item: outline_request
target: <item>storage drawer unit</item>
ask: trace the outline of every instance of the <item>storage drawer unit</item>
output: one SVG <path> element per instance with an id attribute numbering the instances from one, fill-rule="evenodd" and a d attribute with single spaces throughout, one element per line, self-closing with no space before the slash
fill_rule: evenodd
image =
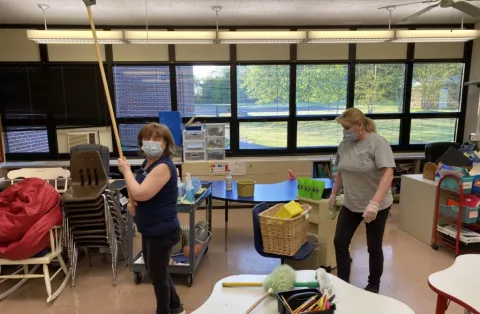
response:
<path id="1" fill-rule="evenodd" d="M 185 151 L 204 151 L 205 149 L 205 142 L 203 141 L 184 141 L 183 143 L 184 147 L 183 147 Z"/>
<path id="2" fill-rule="evenodd" d="M 207 137 L 206 144 L 206 148 L 211 149 L 225 149 L 225 138 L 223 137 Z"/>
<path id="3" fill-rule="evenodd" d="M 194 152 L 190 151 L 184 151 L 184 160 L 185 162 L 194 161 L 205 161 L 206 157 L 206 153 L 203 151 Z"/>
<path id="4" fill-rule="evenodd" d="M 207 149 L 207 160 L 225 160 L 225 150 L 223 149 Z"/>
<path id="5" fill-rule="evenodd" d="M 204 141 L 205 139 L 205 132 L 204 130 L 198 131 L 192 131 L 184 130 L 183 133 L 183 140 L 186 141 Z"/>
<path id="6" fill-rule="evenodd" d="M 206 124 L 206 127 L 207 137 L 225 137 L 225 124 Z"/>

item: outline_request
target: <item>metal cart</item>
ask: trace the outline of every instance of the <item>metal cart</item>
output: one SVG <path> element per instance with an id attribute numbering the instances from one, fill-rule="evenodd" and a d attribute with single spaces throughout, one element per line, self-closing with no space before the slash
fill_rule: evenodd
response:
<path id="1" fill-rule="evenodd" d="M 170 265 L 168 270 L 170 274 L 187 274 L 187 284 L 190 288 L 193 284 L 194 273 L 204 255 L 207 253 L 209 244 L 211 239 L 212 205 L 212 190 L 210 182 L 209 184 L 205 184 L 201 185 L 206 189 L 200 196 L 196 197 L 194 204 L 178 204 L 178 213 L 189 213 L 189 236 L 190 252 L 188 262 L 188 264 L 174 265 Z M 137 285 L 141 283 L 143 275 L 146 270 L 141 251 L 135 255 L 134 250 L 134 244 L 133 217 L 128 214 L 128 242 L 129 256 L 133 256 L 135 257 L 130 259 L 130 269 L 133 273 L 134 281 Z M 195 256 L 195 251 L 194 247 L 196 242 L 195 231 L 195 214 L 197 210 L 203 203 L 205 201 L 206 209 L 206 220 L 208 224 L 208 232 L 210 235 L 198 256 Z"/>

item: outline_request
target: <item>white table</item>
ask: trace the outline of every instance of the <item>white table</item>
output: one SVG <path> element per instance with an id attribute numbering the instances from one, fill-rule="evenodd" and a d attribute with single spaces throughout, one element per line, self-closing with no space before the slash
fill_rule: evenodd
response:
<path id="1" fill-rule="evenodd" d="M 458 256 L 452 266 L 444 270 L 434 273 L 428 277 L 428 283 L 431 289 L 438 294 L 436 310 L 435 314 L 445 314 L 448 306 L 448 299 L 464 307 L 467 313 L 480 314 L 480 274 L 478 270 L 480 263 L 480 254 L 467 254 Z"/>
<path id="2" fill-rule="evenodd" d="M 381 295 L 368 292 L 347 283 L 337 277 L 330 275 L 330 279 L 333 285 L 333 292 L 338 300 L 336 314 L 404 314 L 416 314 L 411 308 L 399 301 L 386 296 Z M 216 283 L 211 295 L 203 305 L 191 314 L 210 314 L 215 313 L 242 314 L 264 294 L 263 288 L 259 287 L 244 287 L 226 288 L 222 287 L 222 282 L 263 282 L 265 275 L 240 275 L 224 278 Z M 251 313 L 254 314 L 273 314 L 278 313 L 276 296 L 270 296 Z M 315 271 L 311 270 L 296 271 L 298 282 L 315 281 Z"/>

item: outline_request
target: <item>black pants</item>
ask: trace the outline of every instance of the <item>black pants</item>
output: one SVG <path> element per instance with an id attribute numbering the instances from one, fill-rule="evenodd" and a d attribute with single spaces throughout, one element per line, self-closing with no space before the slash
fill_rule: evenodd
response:
<path id="1" fill-rule="evenodd" d="M 175 230 L 156 237 L 150 237 L 142 236 L 142 250 L 146 268 L 153 283 L 157 304 L 157 309 L 156 314 L 170 314 L 170 309 L 175 309 L 181 306 L 180 299 L 176 292 L 174 284 L 168 272 L 168 268 L 172 249 L 175 244 L 177 244 L 180 239 L 181 229 Z"/>
<path id="2" fill-rule="evenodd" d="M 351 262 L 349 249 L 352 238 L 359 225 L 363 220 L 362 213 L 356 213 L 351 211 L 343 205 L 338 216 L 334 242 L 337 265 L 337 276 L 344 281 L 349 282 Z M 389 215 L 390 207 L 379 211 L 375 220 L 366 224 L 367 245 L 369 256 L 369 266 L 370 274 L 368 279 L 369 285 L 380 286 L 380 280 L 383 273 L 384 256 L 382 247 L 383 237 L 387 219 Z"/>

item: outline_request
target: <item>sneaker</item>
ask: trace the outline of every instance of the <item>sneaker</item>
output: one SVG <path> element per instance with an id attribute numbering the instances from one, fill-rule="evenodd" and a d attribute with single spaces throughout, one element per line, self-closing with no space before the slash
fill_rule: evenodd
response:
<path id="1" fill-rule="evenodd" d="M 364 290 L 374 293 L 378 294 L 379 292 L 379 286 L 377 285 L 368 284 Z"/>
<path id="2" fill-rule="evenodd" d="M 181 304 L 180 306 L 174 309 L 171 309 L 170 312 L 172 314 L 186 314 L 186 312 Z"/>

